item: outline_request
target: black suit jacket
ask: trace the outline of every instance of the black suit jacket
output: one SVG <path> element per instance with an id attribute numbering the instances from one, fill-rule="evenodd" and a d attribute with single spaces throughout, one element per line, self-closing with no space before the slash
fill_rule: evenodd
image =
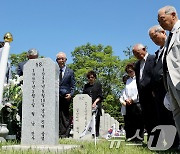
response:
<path id="1" fill-rule="evenodd" d="M 20 76 L 24 75 L 23 74 L 23 68 L 27 61 L 25 61 L 20 63 L 19 63 L 17 67 L 17 74 Z"/>
<path id="2" fill-rule="evenodd" d="M 144 68 L 142 75 L 142 79 L 140 81 L 140 61 L 138 61 L 135 65 L 135 71 L 137 87 L 139 95 L 140 102 L 141 100 L 142 102 L 142 104 L 144 100 L 148 101 L 147 96 L 149 97 L 151 96 L 152 98 L 152 89 L 151 82 L 153 71 L 154 64 L 155 60 L 155 56 L 149 54 L 146 60 Z"/>
<path id="3" fill-rule="evenodd" d="M 164 87 L 163 75 L 163 71 L 162 58 L 163 50 L 158 59 L 156 57 L 156 62 L 154 66 L 153 70 L 152 85 L 154 96 L 155 103 L 156 103 L 158 119 L 158 124 L 161 125 L 165 125 L 163 124 L 170 125 L 168 124 L 174 125 L 174 121 L 173 119 L 172 112 L 167 110 L 164 105 L 164 99 L 166 92 L 165 85 Z M 159 50 L 154 53 L 158 54 Z"/>
<path id="4" fill-rule="evenodd" d="M 154 100 L 153 101 L 152 88 L 151 81 L 153 73 L 153 69 L 155 60 L 155 56 L 149 54 L 146 60 L 144 68 L 142 75 L 142 79 L 140 81 L 140 61 L 137 62 L 135 66 L 135 70 L 137 86 L 139 97 L 139 101 L 141 105 L 142 109 L 142 112 L 144 120 L 145 127 L 149 135 L 152 129 L 156 126 L 157 122 L 157 112 Z"/>
<path id="5" fill-rule="evenodd" d="M 163 77 L 163 71 L 162 58 L 163 50 L 159 57 L 158 60 L 156 55 L 155 61 L 154 68 L 153 66 L 153 71 L 152 82 L 151 82 L 152 84 L 153 92 L 157 93 L 162 94 L 163 98 L 165 95 L 166 91 L 164 86 Z M 158 54 L 159 50 L 158 50 L 154 53 Z M 161 91 L 160 93 L 158 92 Z"/>
<path id="6" fill-rule="evenodd" d="M 70 94 L 72 96 L 74 95 L 75 87 L 75 78 L 73 70 L 69 69 L 71 68 L 66 67 L 64 74 L 64 75 L 61 82 L 59 82 L 59 95 L 63 97 L 66 95 L 64 94 Z"/>

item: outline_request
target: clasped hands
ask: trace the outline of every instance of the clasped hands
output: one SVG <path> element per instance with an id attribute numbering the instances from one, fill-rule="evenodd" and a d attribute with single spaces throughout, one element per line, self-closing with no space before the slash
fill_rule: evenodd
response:
<path id="1" fill-rule="evenodd" d="M 127 105 L 129 105 L 133 104 L 134 101 L 131 99 L 126 99 L 125 101 Z"/>

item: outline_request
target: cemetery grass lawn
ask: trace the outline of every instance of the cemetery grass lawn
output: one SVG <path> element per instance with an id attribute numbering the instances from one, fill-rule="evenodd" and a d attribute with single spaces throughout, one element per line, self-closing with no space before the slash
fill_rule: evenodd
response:
<path id="1" fill-rule="evenodd" d="M 81 148 L 74 149 L 70 151 L 68 151 L 62 154 L 158 154 L 176 154 L 178 153 L 174 150 L 160 151 L 162 152 L 155 151 L 151 151 L 148 149 L 146 144 L 144 144 L 141 146 L 128 146 L 125 144 L 129 143 L 133 143 L 131 142 L 121 142 L 119 148 L 116 148 L 116 143 L 113 148 L 110 148 L 110 141 L 109 141 L 105 139 L 101 139 L 98 141 L 97 142 L 96 149 L 93 141 L 78 141 L 80 142 L 73 140 L 68 139 L 67 139 L 60 140 L 60 143 L 63 144 L 72 144 L 81 145 Z"/>
<path id="2" fill-rule="evenodd" d="M 110 143 L 108 140 L 102 139 L 98 140 L 97 143 L 96 147 L 95 149 L 94 141 L 79 141 L 72 139 L 62 139 L 58 142 L 61 144 L 66 144 L 71 145 L 69 144 L 76 145 L 81 145 L 81 147 L 79 148 L 74 149 L 62 152 L 64 153 L 62 154 L 158 154 L 177 154 L 177 152 L 170 150 L 160 152 L 156 151 L 151 151 L 146 147 L 146 143 L 142 146 L 126 146 L 127 142 L 121 142 L 119 148 L 116 148 L 116 144 L 113 148 L 110 148 Z M 0 154 L 40 154 L 40 152 L 36 151 L 36 152 L 31 150 L 25 151 L 24 152 L 20 151 L 15 151 L 11 150 L 5 151 L 7 150 L 2 150 L 2 146 L 7 145 L 15 145 L 20 144 L 20 143 L 13 141 L 9 141 L 5 143 L 0 143 Z M 52 154 L 49 152 L 45 152 L 45 154 Z"/>

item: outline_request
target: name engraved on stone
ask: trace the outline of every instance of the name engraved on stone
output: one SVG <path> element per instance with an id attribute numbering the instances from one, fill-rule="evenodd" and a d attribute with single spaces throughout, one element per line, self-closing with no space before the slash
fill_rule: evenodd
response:
<path id="1" fill-rule="evenodd" d="M 59 135 L 58 137 L 59 131 L 58 115 L 59 111 L 59 96 L 58 98 L 59 91 L 59 87 L 56 85 L 59 85 L 58 76 L 59 67 L 52 60 L 48 58 L 40 58 L 38 59 L 27 60 L 29 61 L 24 65 L 23 74 L 23 102 L 22 107 L 23 111 L 22 116 L 22 135 L 21 144 L 25 145 L 29 144 L 40 145 L 57 145 L 58 143 Z"/>
<path id="2" fill-rule="evenodd" d="M 90 120 L 92 115 L 92 100 L 90 96 L 86 94 L 79 94 L 75 96 L 73 100 L 73 115 L 74 119 L 73 120 L 74 124 L 73 137 L 75 139 L 79 139 L 80 137 L 80 135 L 83 131 Z M 92 137 L 88 135 L 84 137 L 82 138 L 84 139 L 89 139 Z"/>

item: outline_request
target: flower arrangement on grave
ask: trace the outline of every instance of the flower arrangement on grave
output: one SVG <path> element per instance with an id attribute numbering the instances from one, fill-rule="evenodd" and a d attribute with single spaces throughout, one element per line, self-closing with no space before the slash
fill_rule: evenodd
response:
<path id="1" fill-rule="evenodd" d="M 2 104 L 0 108 L 0 123 L 8 124 L 7 125 L 7 126 L 9 130 L 9 134 L 17 134 L 20 129 L 21 124 L 20 115 L 19 115 L 21 111 L 22 99 L 22 82 L 23 78 L 18 76 L 19 75 L 14 75 L 16 76 L 12 79 L 10 79 L 8 84 L 4 84 L 4 87 L 3 100 Z"/>

